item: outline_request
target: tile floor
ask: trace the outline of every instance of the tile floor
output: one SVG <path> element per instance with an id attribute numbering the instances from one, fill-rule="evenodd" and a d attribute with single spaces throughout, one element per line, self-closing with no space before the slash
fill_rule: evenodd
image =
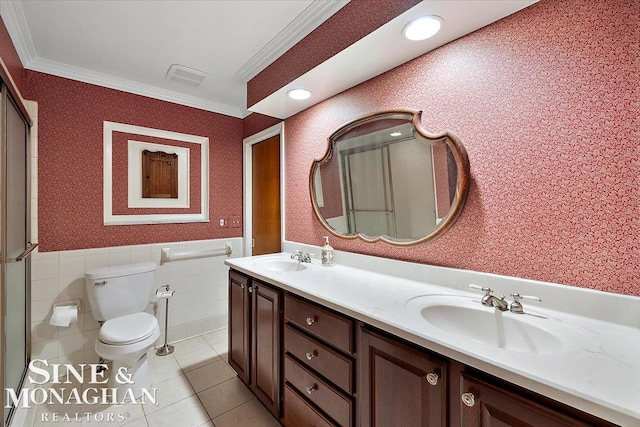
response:
<path id="1" fill-rule="evenodd" d="M 274 427 L 280 425 L 236 376 L 227 363 L 227 328 L 201 336 L 175 343 L 174 354 L 162 357 L 156 355 L 154 349 L 148 353 L 153 388 L 157 388 L 156 404 L 103 406 L 97 405 L 36 405 L 27 414 L 13 420 L 12 427 L 77 426 L 179 427 Z"/>

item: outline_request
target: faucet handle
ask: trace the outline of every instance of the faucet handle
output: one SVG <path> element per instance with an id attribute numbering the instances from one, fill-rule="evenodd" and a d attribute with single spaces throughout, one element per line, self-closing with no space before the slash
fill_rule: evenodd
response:
<path id="1" fill-rule="evenodd" d="M 514 293 L 510 295 L 513 297 L 514 301 L 524 300 L 534 302 L 542 302 L 542 299 L 536 296 L 524 295 L 522 295 L 518 293 Z"/>
<path id="2" fill-rule="evenodd" d="M 470 289 L 477 290 L 484 292 L 485 292 L 485 295 L 488 295 L 493 292 L 493 290 L 487 287 L 480 286 L 475 284 L 469 284 L 468 286 Z"/>
<path id="3" fill-rule="evenodd" d="M 512 313 L 520 314 L 524 314 L 523 306 L 519 300 L 524 300 L 534 302 L 542 302 L 542 299 L 536 296 L 522 295 L 518 293 L 514 293 L 510 295 L 513 299 L 513 302 L 511 303 L 509 308 Z"/>

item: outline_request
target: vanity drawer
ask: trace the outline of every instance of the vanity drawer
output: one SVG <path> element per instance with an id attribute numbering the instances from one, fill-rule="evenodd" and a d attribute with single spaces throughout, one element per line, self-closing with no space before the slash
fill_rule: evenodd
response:
<path id="1" fill-rule="evenodd" d="M 303 329 L 329 343 L 347 352 L 354 353 L 353 335 L 354 325 L 352 320 L 323 308 L 301 300 L 289 294 L 285 295 L 285 319 Z"/>
<path id="2" fill-rule="evenodd" d="M 353 360 L 326 346 L 314 339 L 305 335 L 286 324 L 284 334 L 284 342 L 285 352 L 291 354 L 347 392 L 353 394 Z"/>
<path id="3" fill-rule="evenodd" d="M 352 399 L 344 396 L 330 385 L 313 374 L 302 365 L 289 356 L 286 356 L 284 363 L 285 380 L 309 400 L 322 410 L 340 425 L 345 426 L 352 426 L 353 403 Z"/>
<path id="4" fill-rule="evenodd" d="M 283 397 L 284 397 L 283 408 L 283 425 L 294 427 L 302 426 L 323 427 L 333 427 L 333 423 L 329 421 L 306 402 L 296 392 L 292 390 L 288 384 L 285 383 Z"/>

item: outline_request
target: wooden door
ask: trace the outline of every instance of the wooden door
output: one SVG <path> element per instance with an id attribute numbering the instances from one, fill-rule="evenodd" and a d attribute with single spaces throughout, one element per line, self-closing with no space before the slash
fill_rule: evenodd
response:
<path id="1" fill-rule="evenodd" d="M 281 205 L 280 182 L 280 135 L 273 137 L 252 146 L 252 232 L 253 244 L 252 255 L 257 255 L 281 252 Z"/>
<path id="2" fill-rule="evenodd" d="M 251 321 L 251 310 L 249 287 L 251 284 L 248 277 L 230 271 L 229 276 L 229 342 L 228 361 L 231 367 L 237 372 L 238 376 L 244 383 L 249 384 L 249 369 Z"/>
<path id="3" fill-rule="evenodd" d="M 446 362 L 427 355 L 409 346 L 379 334 L 363 331 L 360 335 L 359 385 L 360 395 L 358 401 L 359 426 L 443 427 L 447 426 L 446 371 Z"/>
<path id="4" fill-rule="evenodd" d="M 252 289 L 253 318 L 252 323 L 253 343 L 252 341 L 251 389 L 276 418 L 279 418 L 280 400 L 280 375 L 281 365 L 280 361 L 281 351 L 281 299 L 280 292 L 254 279 Z"/>
<path id="5" fill-rule="evenodd" d="M 491 384 L 467 374 L 463 373 L 460 378 L 462 396 L 452 405 L 459 405 L 462 426 L 467 427 L 566 427 L 613 426 L 608 422 L 585 415 L 585 421 L 564 410 L 560 411 L 544 405 L 496 385 Z"/>

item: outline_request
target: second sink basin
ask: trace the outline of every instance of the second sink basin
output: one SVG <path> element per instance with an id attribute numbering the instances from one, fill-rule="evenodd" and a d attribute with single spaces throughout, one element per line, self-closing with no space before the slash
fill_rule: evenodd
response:
<path id="1" fill-rule="evenodd" d="M 508 351 L 541 354 L 559 354 L 587 345 L 589 338 L 584 332 L 559 320 L 533 313 L 515 314 L 507 311 L 503 312 L 491 307 L 482 306 L 479 299 L 460 296 L 434 295 L 415 298 L 406 303 L 409 309 L 419 310 L 420 316 L 428 323 L 448 334 L 467 339 L 492 347 Z"/>
<path id="2" fill-rule="evenodd" d="M 278 272 L 295 272 L 307 270 L 307 266 L 301 263 L 296 260 L 291 260 L 279 258 L 280 259 L 273 259 L 268 258 L 264 259 L 260 259 L 253 262 L 253 264 L 255 267 L 264 269 L 269 271 Z"/>

